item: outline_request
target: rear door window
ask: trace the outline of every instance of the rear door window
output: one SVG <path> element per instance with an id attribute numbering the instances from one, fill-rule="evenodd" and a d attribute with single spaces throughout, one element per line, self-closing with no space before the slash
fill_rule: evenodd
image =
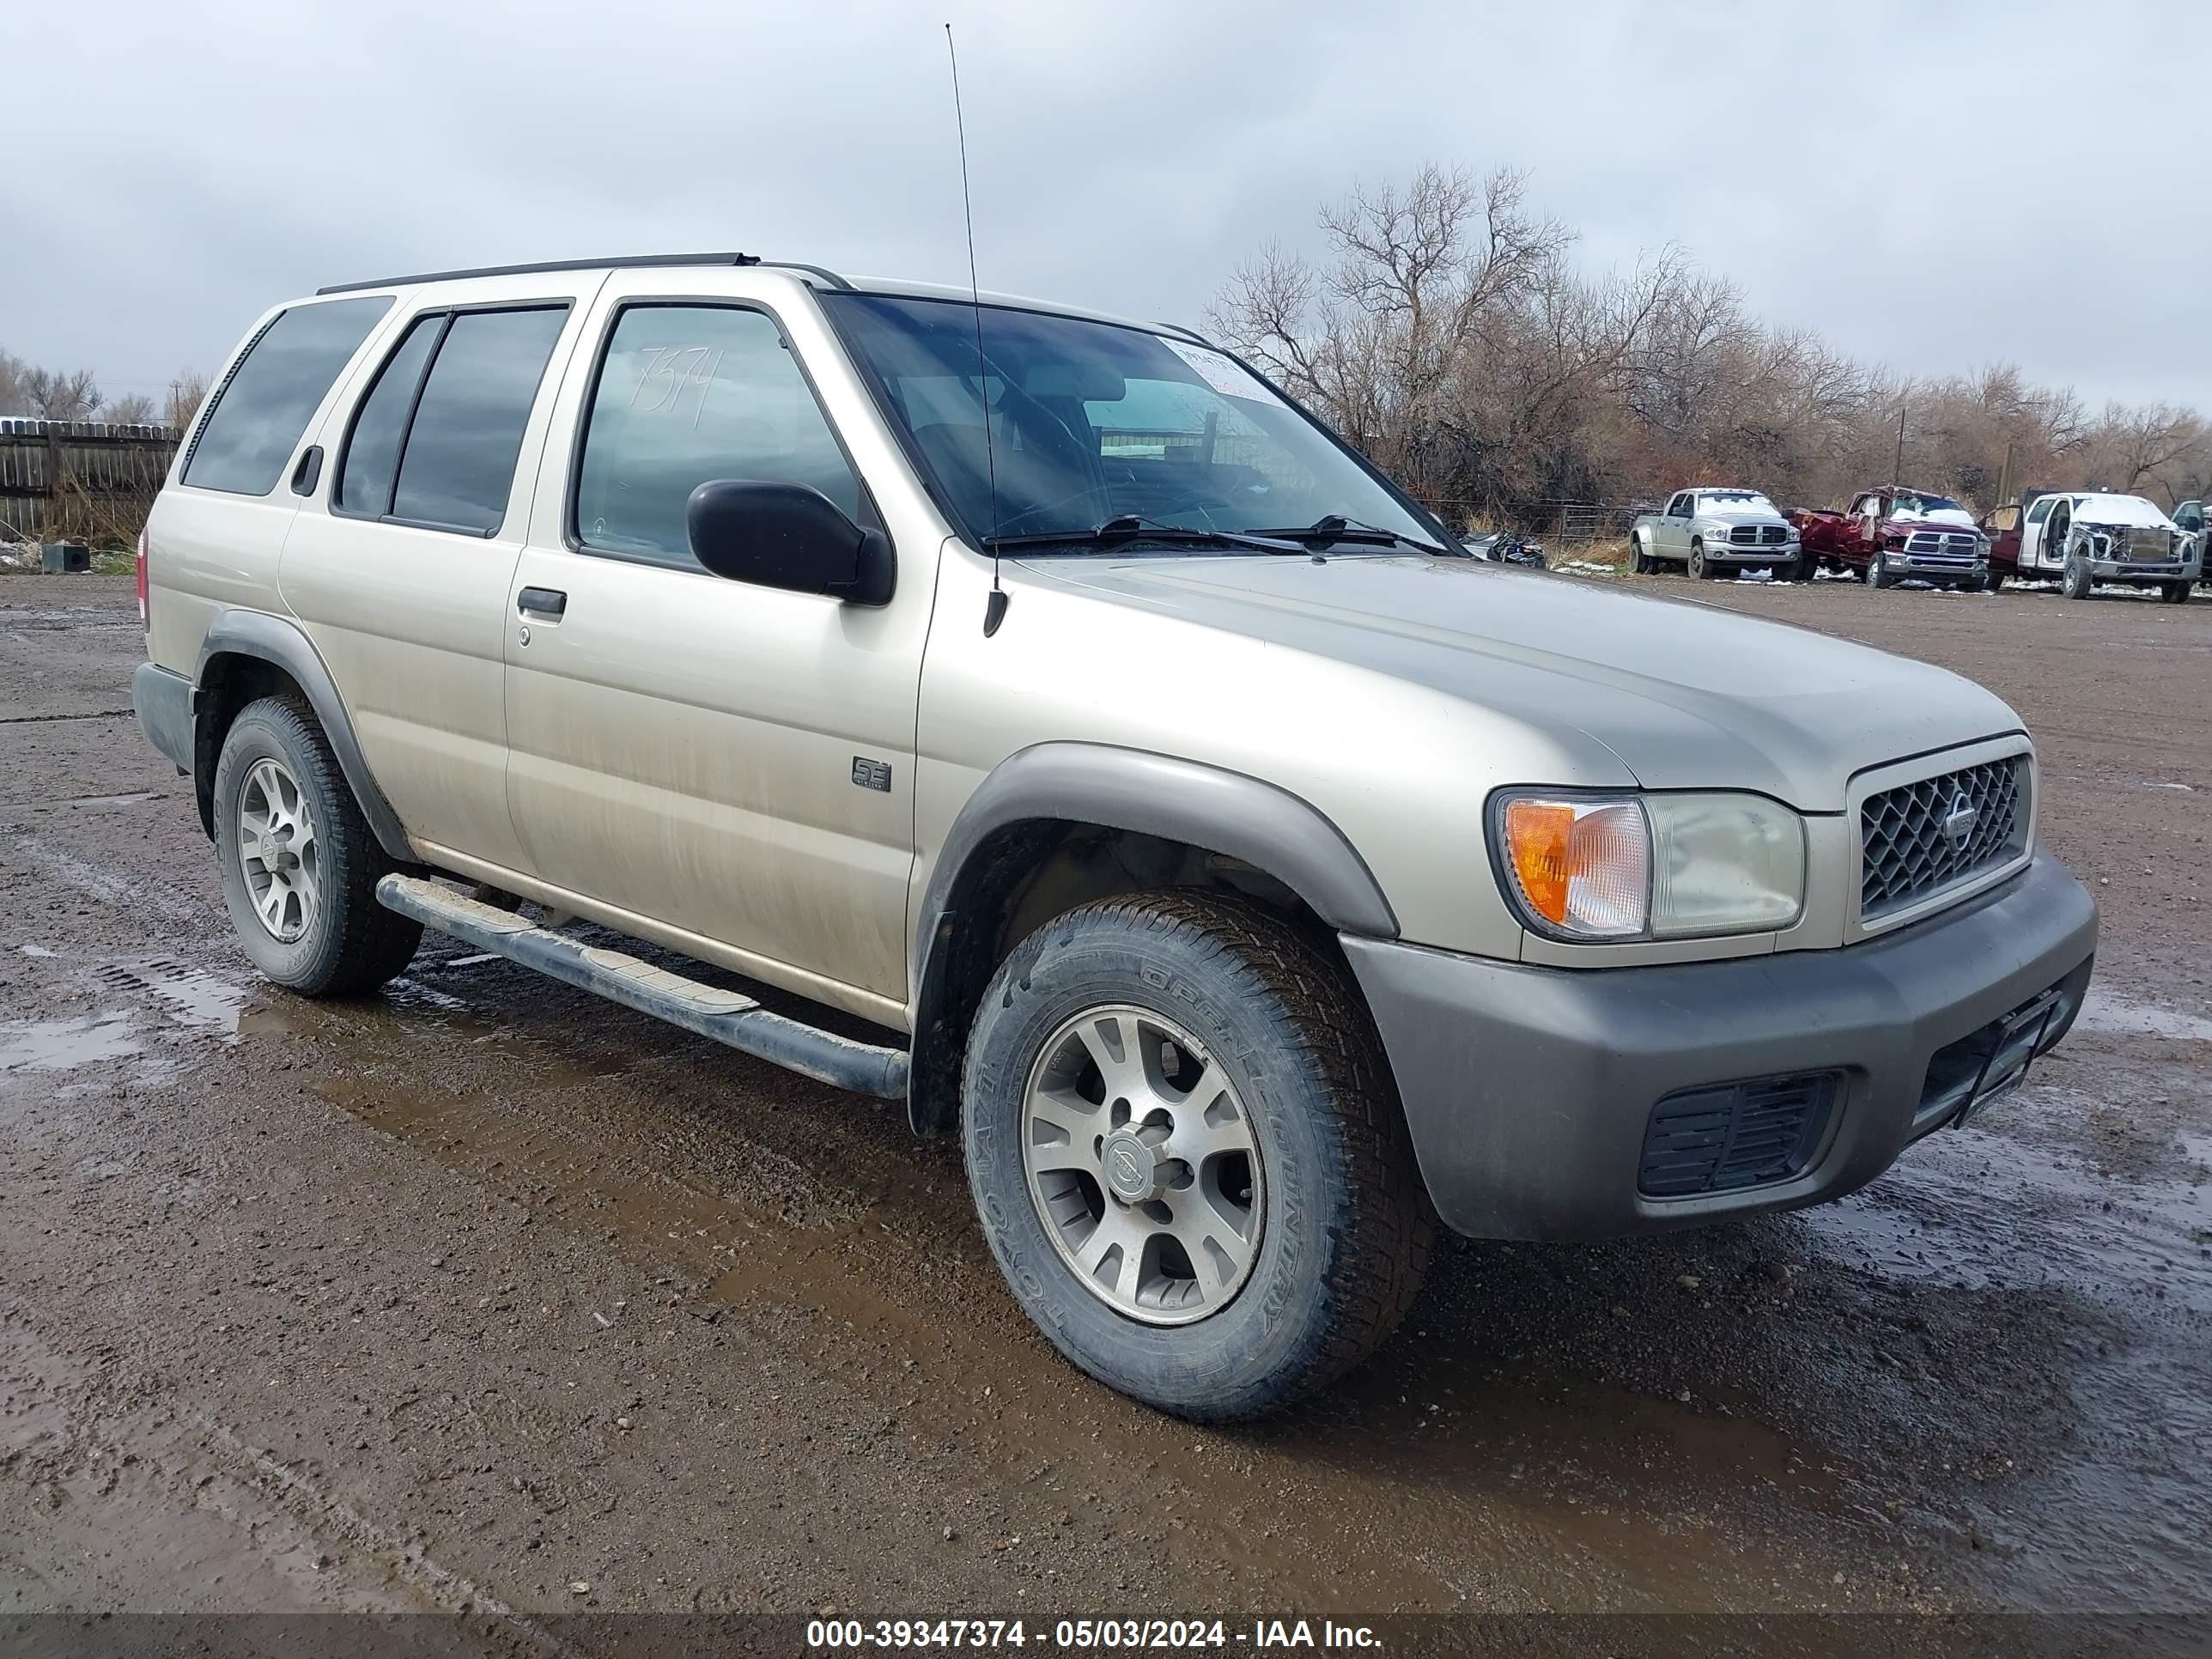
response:
<path id="1" fill-rule="evenodd" d="M 333 503 L 342 510 L 381 516 L 390 512 L 403 441 L 428 362 L 445 325 L 443 313 L 416 319 L 396 351 L 387 360 L 358 413 L 345 453 Z"/>
<path id="2" fill-rule="evenodd" d="M 566 321 L 568 308 L 563 305 L 427 313 L 415 321 L 360 406 L 347 442 L 333 506 L 337 511 L 483 536 L 494 535 L 505 518 L 524 433 L 550 356 Z"/>
<path id="3" fill-rule="evenodd" d="M 246 495 L 265 495 L 275 488 L 315 410 L 342 370 L 392 302 L 391 296 L 368 296 L 295 307 L 283 312 L 254 341 L 219 390 L 191 448 L 181 478 L 185 485 Z"/>

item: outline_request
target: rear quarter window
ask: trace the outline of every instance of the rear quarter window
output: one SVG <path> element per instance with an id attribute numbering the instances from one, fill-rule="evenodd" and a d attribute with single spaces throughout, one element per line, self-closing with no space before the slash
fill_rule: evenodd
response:
<path id="1" fill-rule="evenodd" d="M 265 495 L 276 487 L 314 410 L 372 329 L 392 304 L 391 296 L 368 296 L 289 307 L 261 331 L 218 390 L 191 448 L 180 480 L 188 486 L 252 495 Z"/>

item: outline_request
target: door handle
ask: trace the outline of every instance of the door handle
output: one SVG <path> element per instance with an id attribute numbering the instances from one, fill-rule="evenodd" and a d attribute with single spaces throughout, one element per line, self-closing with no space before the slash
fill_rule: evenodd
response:
<path id="1" fill-rule="evenodd" d="M 530 586 L 520 590 L 518 596 L 518 611 L 524 615 L 557 618 L 564 615 L 567 600 L 566 592 Z"/>

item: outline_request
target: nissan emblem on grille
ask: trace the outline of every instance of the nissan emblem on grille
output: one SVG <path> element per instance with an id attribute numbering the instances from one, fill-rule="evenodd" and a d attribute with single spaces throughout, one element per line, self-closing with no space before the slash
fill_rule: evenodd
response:
<path id="1" fill-rule="evenodd" d="M 2025 760 L 2011 757 L 1893 788 L 1869 797 L 1862 807 L 1863 868 L 1860 917 L 1866 921 L 1911 904 L 2020 854 L 2025 825 Z"/>
<path id="2" fill-rule="evenodd" d="M 1951 810 L 1942 821 L 1942 832 L 1946 838 L 1954 843 L 1962 840 L 1971 832 L 1979 814 L 1967 794 L 1962 791 L 1954 796 Z"/>

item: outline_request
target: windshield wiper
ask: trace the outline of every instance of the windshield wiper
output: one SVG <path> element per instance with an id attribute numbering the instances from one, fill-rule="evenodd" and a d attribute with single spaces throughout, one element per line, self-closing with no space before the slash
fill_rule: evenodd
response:
<path id="1" fill-rule="evenodd" d="M 984 550 L 994 552 L 1059 545 L 1091 545 L 1109 547 L 1140 540 L 1181 545 L 1229 546 L 1278 554 L 1300 554 L 1307 550 L 1301 541 L 1284 539 L 1275 532 L 1249 533 L 1163 524 L 1133 514 L 1116 516 L 1091 527 L 983 538 Z"/>
<path id="2" fill-rule="evenodd" d="M 1302 544 L 1321 543 L 1375 545 L 1405 545 L 1432 555 L 1449 556 L 1449 550 L 1395 532 L 1334 514 L 1324 516 L 1310 526 L 1297 527 L 1268 527 L 1252 532 L 1262 536 L 1297 539 Z"/>

